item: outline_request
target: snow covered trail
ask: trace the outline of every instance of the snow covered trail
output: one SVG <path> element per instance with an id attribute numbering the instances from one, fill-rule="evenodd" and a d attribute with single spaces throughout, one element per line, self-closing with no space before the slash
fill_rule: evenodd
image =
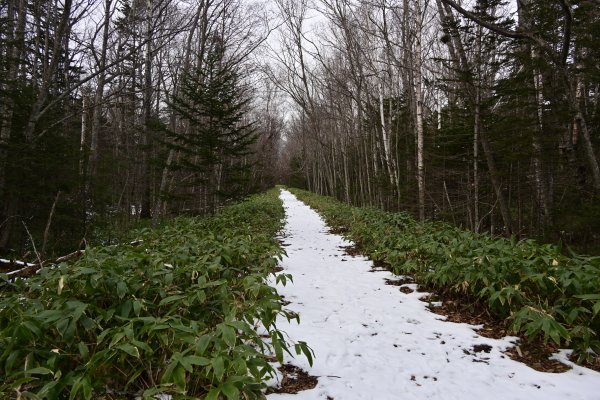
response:
<path id="1" fill-rule="evenodd" d="M 287 215 L 284 238 L 288 255 L 281 264 L 285 272 L 293 275 L 294 282 L 277 288 L 291 304 L 287 307 L 300 314 L 300 324 L 280 320 L 279 325 L 293 340 L 306 340 L 316 354 L 313 368 L 309 367 L 307 360 L 299 356 L 295 359 L 288 357 L 286 361 L 305 370 L 311 375 L 318 377 L 318 385 L 313 389 L 294 394 L 270 394 L 268 399 L 328 399 L 341 400 L 364 399 L 411 399 L 446 400 L 523 399 L 530 400 L 579 399 L 600 400 L 600 373 L 576 366 L 568 372 L 556 374 L 538 372 L 503 355 L 501 351 L 510 345 L 511 338 L 497 340 L 479 336 L 472 325 L 444 322 L 443 317 L 427 310 L 425 303 L 418 300 L 424 293 L 402 294 L 397 286 L 386 285 L 383 278 L 396 279 L 390 272 L 371 272 L 371 262 L 366 258 L 348 256 L 340 247 L 352 244 L 339 236 L 328 233 L 328 228 L 317 214 L 287 191 L 282 191 L 281 195 Z M 492 347 L 490 352 L 474 352 L 473 345 L 486 344 Z"/>

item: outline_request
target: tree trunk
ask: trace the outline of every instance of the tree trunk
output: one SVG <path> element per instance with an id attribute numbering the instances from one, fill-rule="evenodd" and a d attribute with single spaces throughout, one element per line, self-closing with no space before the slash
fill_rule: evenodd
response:
<path id="1" fill-rule="evenodd" d="M 542 79 L 541 74 L 535 70 L 533 72 L 533 81 L 535 92 L 535 100 L 537 115 L 537 123 L 532 136 L 532 150 L 537 199 L 540 206 L 543 219 L 543 227 L 547 226 L 552 224 L 552 215 L 549 204 L 549 199 L 542 159 L 543 149 L 542 151 L 541 137 L 544 131 L 543 122 L 543 104 Z"/>
<path id="2" fill-rule="evenodd" d="M 106 80 L 106 61 L 110 28 L 110 18 L 111 14 L 112 0 L 105 0 L 104 15 L 101 47 L 98 65 L 98 70 L 97 85 L 94 97 L 92 116 L 90 142 L 89 157 L 86 183 L 93 178 L 95 174 L 98 156 L 98 150 L 101 120 L 103 104 L 105 84 Z"/>
<path id="3" fill-rule="evenodd" d="M 586 120 L 578 106 L 578 111 L 575 117 L 575 120 L 578 124 L 580 128 L 582 136 L 584 148 L 586 153 L 587 158 L 592 174 L 593 184 L 594 190 L 596 194 L 600 194 L 600 168 L 595 154 Z"/>
<path id="4" fill-rule="evenodd" d="M 384 159 L 386 167 L 388 173 L 388 177 L 390 185 L 397 191 L 398 186 L 397 183 L 397 174 L 394 167 L 391 152 L 390 145 L 390 141 L 388 129 L 386 122 L 384 110 L 384 105 L 383 86 L 380 79 L 378 84 L 379 98 L 379 108 L 381 128 L 382 138 L 384 150 Z"/>
<path id="5" fill-rule="evenodd" d="M 481 119 L 480 104 L 481 100 L 480 87 L 476 87 L 475 115 L 473 141 L 473 232 L 479 232 L 480 219 L 479 214 L 479 170 L 478 166 L 479 158 L 479 141 L 481 126 Z"/>
<path id="6" fill-rule="evenodd" d="M 60 20 L 55 32 L 53 39 L 52 57 L 49 62 L 45 62 L 42 79 L 42 83 L 37 93 L 37 97 L 32 106 L 24 132 L 25 139 L 28 143 L 32 143 L 34 139 L 34 133 L 38 122 L 42 115 L 42 110 L 48 98 L 50 87 L 54 81 L 59 64 L 61 60 L 62 47 L 66 39 L 65 36 L 70 30 L 70 25 L 72 0 L 65 0 Z M 63 56 L 68 60 L 68 55 L 66 54 Z M 46 52 L 48 55 L 50 52 Z"/>
<path id="7" fill-rule="evenodd" d="M 513 232 L 511 212 L 504 194 L 495 161 L 493 151 L 487 137 L 482 129 L 479 136 L 486 159 L 491 181 L 493 186 L 500 209 L 504 224 L 504 233 L 510 236 Z"/>
<path id="8" fill-rule="evenodd" d="M 414 68 L 415 72 L 415 90 L 416 112 L 417 157 L 417 175 L 418 187 L 419 219 L 422 223 L 425 219 L 425 178 L 424 155 L 424 139 L 423 116 L 422 70 L 422 33 L 424 12 L 421 7 L 421 0 L 414 0 L 417 21 L 415 35 L 415 56 L 414 58 L 415 64 Z"/>
<path id="9" fill-rule="evenodd" d="M 152 82 L 152 59 L 153 55 L 152 46 L 153 24 L 153 0 L 147 0 L 146 5 L 146 22 L 144 70 L 143 114 L 143 155 L 142 200 L 140 218 L 145 219 L 151 218 L 152 192 L 152 187 L 153 183 L 151 162 L 152 154 L 152 141 L 150 123 L 152 115 L 152 95 L 153 91 Z"/>

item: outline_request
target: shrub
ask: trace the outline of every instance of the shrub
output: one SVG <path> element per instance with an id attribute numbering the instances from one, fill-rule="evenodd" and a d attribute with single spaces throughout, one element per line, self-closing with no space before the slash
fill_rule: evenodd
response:
<path id="1" fill-rule="evenodd" d="M 332 199 L 304 191 L 293 189 L 294 194 L 321 213 L 332 226 L 345 226 L 349 238 L 357 242 L 372 259 L 385 261 L 396 274 L 413 274 L 417 281 L 439 290 L 477 298 L 497 317 L 509 319 L 515 332 L 520 332 L 530 339 L 538 338 L 573 347 L 580 362 L 589 361 L 600 354 L 600 257 L 590 257 L 574 254 L 565 257 L 555 245 L 541 245 L 532 240 L 517 241 L 513 238 L 497 238 L 464 230 L 445 223 L 435 222 L 419 223 L 405 213 L 392 213 L 370 208 L 355 208 Z"/>
<path id="2" fill-rule="evenodd" d="M 275 238 L 276 232 L 281 228 L 284 212 L 276 192 L 272 191 L 225 209 L 218 215 L 208 218 L 180 218 L 158 230 L 145 229 L 137 232 L 141 246 L 122 245 L 90 248 L 78 262 L 43 269 L 36 276 L 0 288 L 0 393 L 7 397 L 88 399 L 104 396 L 108 398 L 131 398 L 134 394 L 150 398 L 159 393 L 216 399 L 262 398 L 263 379 L 273 372 L 267 357 L 274 352 L 280 360 L 288 345 L 274 323 L 277 315 L 294 316 L 282 309 L 282 302 L 275 289 L 267 284 L 266 278 L 276 265 L 283 252 Z M 305 343 L 296 344 L 296 352 L 311 355 Z M 270 340 L 266 341 L 258 332 L 267 332 Z M 286 275 L 278 275 L 278 280 L 291 279 Z"/>

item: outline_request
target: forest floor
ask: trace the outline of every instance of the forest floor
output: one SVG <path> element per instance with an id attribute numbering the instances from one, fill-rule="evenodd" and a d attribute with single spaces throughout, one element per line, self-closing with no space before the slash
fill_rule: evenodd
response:
<path id="1" fill-rule="evenodd" d="M 291 339 L 307 341 L 315 353 L 314 365 L 310 367 L 305 357 L 286 357 L 286 370 L 280 379 L 285 391 L 298 393 L 272 393 L 268 399 L 323 399 L 328 400 L 385 399 L 503 399 L 551 400 L 556 399 L 600 399 L 600 373 L 575 365 L 568 360 L 568 351 L 560 351 L 554 357 L 572 368 L 563 373 L 540 372 L 510 358 L 505 352 L 515 346 L 516 337 L 506 337 L 497 339 L 481 336 L 477 332 L 482 326 L 444 321 L 447 317 L 431 312 L 427 307 L 432 304 L 421 300 L 428 295 L 419 291 L 409 278 L 396 276 L 380 268 L 375 268 L 370 260 L 352 251 L 352 243 L 331 232 L 319 215 L 286 191 L 281 192 L 286 212 L 286 223 L 282 239 L 288 255 L 281 261 L 282 272 L 293 275 L 293 283 L 276 287 L 289 303 L 286 307 L 300 315 L 300 324 L 282 320 L 277 324 Z"/>

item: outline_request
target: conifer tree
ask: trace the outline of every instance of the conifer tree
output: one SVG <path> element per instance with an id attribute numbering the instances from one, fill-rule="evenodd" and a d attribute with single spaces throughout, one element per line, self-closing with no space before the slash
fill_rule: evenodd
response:
<path id="1" fill-rule="evenodd" d="M 185 178 L 180 184 L 184 187 L 203 187 L 202 208 L 193 211 L 212 211 L 223 201 L 231 200 L 244 195 L 250 191 L 249 180 L 250 164 L 245 162 L 245 157 L 251 153 L 251 146 L 256 140 L 254 125 L 245 121 L 244 116 L 249 100 L 242 82 L 239 70 L 239 64 L 226 59 L 225 49 L 221 38 L 215 36 L 205 59 L 191 72 L 184 72 L 180 93 L 174 98 L 173 107 L 189 128 L 180 133 L 169 131 L 171 145 L 177 149 L 180 155 L 178 162 L 173 164 L 173 168 L 182 172 Z M 185 196 L 198 195 L 194 191 L 184 190 L 179 193 Z"/>

